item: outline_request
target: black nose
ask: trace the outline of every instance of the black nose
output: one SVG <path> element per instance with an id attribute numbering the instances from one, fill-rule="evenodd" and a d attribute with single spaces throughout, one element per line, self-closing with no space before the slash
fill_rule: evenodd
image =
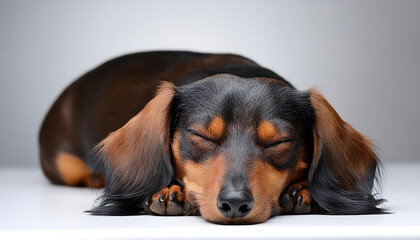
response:
<path id="1" fill-rule="evenodd" d="M 217 200 L 217 205 L 220 213 L 224 216 L 228 218 L 239 218 L 244 217 L 250 213 L 252 209 L 253 205 L 253 198 L 252 194 L 249 190 L 241 191 L 236 191 L 222 190 L 219 194 Z"/>

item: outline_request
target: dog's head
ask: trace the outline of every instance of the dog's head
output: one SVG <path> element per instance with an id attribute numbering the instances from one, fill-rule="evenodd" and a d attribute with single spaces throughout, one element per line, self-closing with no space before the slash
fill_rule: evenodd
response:
<path id="1" fill-rule="evenodd" d="M 188 197 L 206 220 L 218 223 L 256 223 L 265 221 L 280 212 L 278 198 L 288 185 L 309 175 L 310 189 L 314 199 L 324 211 L 332 212 L 337 204 L 342 211 L 357 212 L 357 207 L 376 208 L 374 201 L 365 201 L 370 195 L 372 178 L 369 169 L 376 169 L 375 156 L 368 140 L 343 121 L 321 95 L 316 91 L 301 92 L 291 88 L 277 80 L 262 78 L 243 79 L 232 75 L 223 74 L 214 76 L 177 88 L 169 83 L 164 83 L 155 98 L 150 101 L 143 110 L 120 129 L 114 132 L 98 146 L 101 169 L 105 171 L 106 187 L 102 204 L 95 209 L 96 213 L 115 214 L 135 214 L 147 196 L 157 192 L 176 179 L 184 183 Z M 362 202 L 363 206 L 345 206 L 349 200 Z"/>

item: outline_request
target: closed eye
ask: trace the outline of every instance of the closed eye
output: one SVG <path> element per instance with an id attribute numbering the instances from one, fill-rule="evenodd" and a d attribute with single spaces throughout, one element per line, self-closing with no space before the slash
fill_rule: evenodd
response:
<path id="1" fill-rule="evenodd" d="M 210 138 L 199 133 L 193 130 L 189 129 L 188 128 L 188 132 L 193 135 L 205 140 L 216 144 L 217 142 L 217 140 Z"/>
<path id="2" fill-rule="evenodd" d="M 293 140 L 291 139 L 284 139 L 276 141 L 275 141 L 271 143 L 266 144 L 265 143 L 264 148 L 269 148 L 277 146 L 284 144 L 293 142 Z"/>

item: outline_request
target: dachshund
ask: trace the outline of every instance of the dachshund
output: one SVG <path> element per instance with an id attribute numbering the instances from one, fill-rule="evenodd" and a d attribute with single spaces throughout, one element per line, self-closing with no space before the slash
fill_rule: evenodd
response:
<path id="1" fill-rule="evenodd" d="M 275 73 L 242 56 L 230 54 L 210 54 L 176 51 L 155 51 L 132 54 L 113 59 L 90 71 L 71 84 L 59 97 L 46 115 L 39 134 L 40 160 L 44 174 L 53 183 L 71 186 L 106 187 L 98 203 L 89 212 L 94 215 L 132 215 L 143 214 L 166 215 L 199 215 L 210 222 L 222 224 L 245 224 L 260 223 L 280 214 L 302 214 L 311 213 L 334 214 L 377 214 L 385 212 L 379 206 L 382 202 L 373 191 L 374 182 L 379 175 L 380 163 L 371 141 L 343 120 L 317 89 L 298 91 L 287 81 Z"/>

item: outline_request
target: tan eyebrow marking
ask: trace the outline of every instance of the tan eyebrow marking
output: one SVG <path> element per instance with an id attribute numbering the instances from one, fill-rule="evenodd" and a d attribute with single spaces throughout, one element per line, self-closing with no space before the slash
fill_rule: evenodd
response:
<path id="1" fill-rule="evenodd" d="M 218 116 L 214 118 L 213 118 L 211 122 L 209 124 L 207 128 L 207 131 L 211 137 L 215 139 L 219 139 L 223 136 L 225 129 L 225 123 L 222 117 Z"/>
<path id="2" fill-rule="evenodd" d="M 277 128 L 271 123 L 267 121 L 262 121 L 257 130 L 258 137 L 260 141 L 264 142 L 268 142 L 279 139 L 281 136 L 277 130 Z"/>

